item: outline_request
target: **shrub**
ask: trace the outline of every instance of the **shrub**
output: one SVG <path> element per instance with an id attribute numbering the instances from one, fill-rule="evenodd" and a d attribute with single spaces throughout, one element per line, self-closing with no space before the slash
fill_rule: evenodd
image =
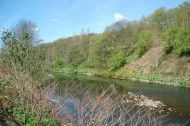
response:
<path id="1" fill-rule="evenodd" d="M 173 44 L 175 39 L 176 39 L 176 34 L 178 34 L 178 28 L 177 27 L 173 27 L 171 28 L 170 28 L 164 33 L 163 38 L 164 42 L 163 40 L 163 48 L 166 54 L 167 53 L 171 53 L 174 47 L 173 45 L 175 44 Z"/>
<path id="2" fill-rule="evenodd" d="M 178 55 L 183 55 L 190 54 L 190 30 L 184 29 L 180 29 L 180 30 L 176 36 L 176 40 L 173 42 L 175 42 L 174 45 L 174 53 Z"/>
<path id="3" fill-rule="evenodd" d="M 101 68 L 105 68 L 106 64 L 105 63 L 107 62 L 105 62 L 107 58 L 108 53 L 109 51 L 108 52 L 108 47 L 109 47 L 106 41 L 104 41 L 106 36 L 107 35 L 101 34 L 103 35 L 98 35 L 91 38 L 89 45 L 89 52 L 87 62 L 87 66 L 93 68 L 97 68 L 97 69 Z"/>
<path id="4" fill-rule="evenodd" d="M 36 115 L 37 113 L 36 111 L 30 108 L 22 106 L 17 107 L 9 108 L 9 110 L 8 110 L 16 120 L 17 121 L 22 124 L 28 126 L 35 126 L 39 125 L 39 123 L 44 126 L 46 125 L 51 126 L 57 126 L 60 124 L 58 124 L 56 119 L 55 121 L 55 118 L 50 116 L 48 113 L 44 113 L 44 115 L 40 118 Z"/>
<path id="5" fill-rule="evenodd" d="M 120 49 L 116 49 L 118 50 L 115 50 L 112 52 L 110 57 L 108 58 L 107 63 L 108 68 L 112 70 L 116 70 L 120 68 L 120 67 L 124 65 L 125 61 L 125 56 L 124 52 Z"/>
<path id="6" fill-rule="evenodd" d="M 166 54 L 167 53 L 173 53 L 180 56 L 183 55 L 189 55 L 190 53 L 190 30 L 177 27 L 172 27 L 170 28 L 164 33 L 163 38 L 163 48 Z"/>
<path id="7" fill-rule="evenodd" d="M 187 83 L 187 81 L 183 79 L 181 79 L 177 82 L 182 86 L 185 86 Z"/>
<path id="8" fill-rule="evenodd" d="M 64 67 L 64 63 L 63 59 L 62 59 L 58 57 L 57 56 L 53 62 L 52 67 L 55 69 L 60 69 Z"/>
<path id="9" fill-rule="evenodd" d="M 138 35 L 138 39 L 137 41 L 133 46 L 131 50 L 132 50 L 128 58 L 129 59 L 133 60 L 138 58 L 142 56 L 150 47 L 153 40 L 152 34 L 151 32 L 147 30 L 145 30 L 141 31 Z"/>

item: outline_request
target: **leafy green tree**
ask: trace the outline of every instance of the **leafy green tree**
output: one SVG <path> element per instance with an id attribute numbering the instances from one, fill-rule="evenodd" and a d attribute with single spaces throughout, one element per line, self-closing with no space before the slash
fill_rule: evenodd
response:
<path id="1" fill-rule="evenodd" d="M 105 66 L 105 62 L 106 60 L 104 55 L 106 54 L 104 53 L 100 53 L 103 52 L 104 49 L 100 46 L 102 46 L 101 44 L 103 41 L 103 35 L 98 35 L 93 37 L 92 37 L 89 44 L 89 53 L 87 61 L 87 65 L 88 67 L 97 68 L 104 68 Z"/>
<path id="2" fill-rule="evenodd" d="M 152 33 L 151 32 L 147 30 L 145 30 L 141 31 L 138 35 L 138 39 L 136 43 L 134 45 L 132 49 L 133 53 L 134 53 L 139 57 L 141 57 L 151 46 L 151 44 L 153 41 Z"/>
<path id="3" fill-rule="evenodd" d="M 85 59 L 86 60 L 88 56 L 89 40 L 90 42 L 89 35 L 87 34 L 85 35 L 78 36 L 71 41 L 69 42 L 71 43 L 67 43 L 66 48 L 67 48 L 65 53 L 64 56 L 65 59 L 67 64 L 70 65 L 74 66 L 72 67 L 77 67 L 84 63 Z"/>
<path id="4" fill-rule="evenodd" d="M 112 70 L 116 70 L 123 66 L 125 63 L 125 53 L 120 49 L 116 49 L 110 54 L 112 55 L 108 58 L 107 63 L 108 68 Z"/>
<path id="5" fill-rule="evenodd" d="M 163 38 L 163 48 L 166 53 L 170 53 L 172 52 L 177 55 L 181 56 L 182 55 L 189 55 L 190 53 L 190 30 L 188 29 L 186 29 L 178 27 L 172 27 L 170 28 L 164 33 Z"/>
<path id="6" fill-rule="evenodd" d="M 181 29 L 179 33 L 177 34 L 174 46 L 174 53 L 178 55 L 189 55 L 190 53 L 190 30 L 188 29 Z"/>
<path id="7" fill-rule="evenodd" d="M 168 29 L 167 30 L 164 34 L 163 37 L 164 42 L 163 40 L 163 48 L 166 53 L 171 53 L 173 51 L 174 45 L 174 41 L 176 38 L 177 33 L 178 35 L 179 30 L 178 29 L 180 28 L 176 27 L 171 27 Z"/>
<path id="8" fill-rule="evenodd" d="M 22 20 L 14 27 L 10 30 L 4 31 L 1 38 L 3 43 L 3 52 L 2 50 L 4 61 L 4 65 L 13 68 L 13 67 L 23 71 L 32 71 L 37 64 L 35 63 L 40 62 L 36 59 L 38 58 L 42 58 L 38 56 L 42 56 L 37 52 L 39 51 L 36 47 L 40 41 L 39 37 L 38 39 L 38 34 L 36 25 L 32 22 L 24 20 Z M 39 55 L 36 54 L 38 53 Z"/>

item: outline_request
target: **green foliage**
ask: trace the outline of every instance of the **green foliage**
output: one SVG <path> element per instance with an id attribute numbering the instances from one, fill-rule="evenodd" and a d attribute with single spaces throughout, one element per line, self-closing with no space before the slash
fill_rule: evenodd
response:
<path id="1" fill-rule="evenodd" d="M 24 21 L 21 21 L 11 30 L 4 31 L 1 38 L 3 43 L 3 47 L 2 51 L 3 59 L 4 66 L 10 67 L 13 68 L 13 67 L 23 71 L 29 70 L 33 69 L 33 66 L 35 66 L 36 56 L 37 51 L 34 47 L 39 41 L 38 36 L 35 30 L 36 26 L 35 24 L 29 21 L 28 21 L 22 20 Z"/>
<path id="2" fill-rule="evenodd" d="M 62 57 L 60 58 L 64 59 L 64 65 L 66 66 L 70 66 L 77 67 L 84 63 L 88 56 L 88 52 L 89 46 L 90 37 L 94 35 L 84 33 L 83 34 L 79 36 L 75 36 L 68 38 L 64 39 L 60 39 L 56 41 L 53 44 L 49 45 L 49 52 L 53 52 L 52 53 L 47 55 L 52 55 L 51 59 L 54 60 L 56 56 L 57 57 Z M 52 47 L 54 48 L 51 48 Z"/>
<path id="3" fill-rule="evenodd" d="M 20 21 L 13 29 L 3 32 L 2 37 L 3 46 L 0 51 L 0 63 L 7 68 L 16 69 L 22 72 L 30 73 L 33 79 L 42 79 L 46 74 L 52 73 L 56 84 L 60 85 L 66 83 L 67 80 L 66 75 L 70 74 L 74 80 L 77 76 L 77 73 L 84 74 L 91 76 L 91 75 L 107 77 L 122 78 L 132 78 L 142 80 L 167 83 L 168 84 L 176 83 L 182 86 L 188 85 L 188 81 L 182 78 L 167 77 L 156 74 L 146 74 L 128 70 L 122 68 L 125 64 L 142 57 L 149 49 L 153 45 L 159 45 L 161 34 L 163 34 L 163 41 L 162 46 L 165 53 L 170 53 L 178 55 L 190 55 L 190 3 L 186 2 L 175 8 L 167 10 L 164 8 L 159 8 L 151 16 L 139 21 L 129 21 L 131 22 L 123 21 L 117 22 L 113 24 L 100 34 L 95 34 L 85 33 L 67 38 L 61 38 L 53 43 L 38 45 L 39 39 L 38 34 L 34 29 L 36 28 L 35 24 L 29 21 Z M 39 119 L 35 111 L 30 110 L 26 107 L 15 107 L 13 110 L 13 114 L 18 121 L 25 125 L 30 126 L 39 125 L 39 120 L 42 125 L 57 125 L 55 120 L 45 113 L 42 113 L 43 117 Z M 0 87 L 5 87 L 10 85 L 10 81 L 5 79 L 0 80 Z M 4 99 L 4 93 L 0 94 L 0 99 Z"/>
<path id="4" fill-rule="evenodd" d="M 132 48 L 132 52 L 133 56 L 138 58 L 140 57 L 150 48 L 151 44 L 153 41 L 152 33 L 151 32 L 147 30 L 144 30 L 140 32 L 138 36 L 138 40 L 137 41 Z"/>
<path id="5" fill-rule="evenodd" d="M 12 110 L 13 115 L 17 121 L 25 125 L 29 126 L 33 126 L 37 125 L 37 119 L 34 114 L 32 117 L 28 112 L 25 107 L 14 107 Z"/>
<path id="6" fill-rule="evenodd" d="M 173 53 L 179 55 L 189 55 L 189 44 L 187 43 L 189 34 L 190 24 L 189 19 L 190 5 L 188 2 L 184 2 L 184 3 L 175 8 L 169 10 L 162 8 L 157 9 L 154 13 L 149 16 L 144 18 L 137 22 L 133 21 L 124 21 L 116 22 L 110 26 L 106 28 L 104 32 L 100 34 L 91 34 L 87 33 L 67 38 L 62 38 L 49 45 L 47 51 L 50 52 L 50 62 L 54 62 L 55 57 L 61 57 L 61 59 L 64 59 L 64 67 L 72 66 L 76 68 L 79 67 L 86 67 L 106 70 L 111 69 L 117 69 L 121 68 L 124 60 L 128 63 L 141 57 L 146 53 L 152 45 L 159 45 L 159 43 L 162 43 L 161 34 L 165 33 L 164 41 L 163 46 L 166 53 Z M 116 61 L 120 54 L 114 53 L 117 48 L 121 49 L 126 57 L 120 56 L 125 59 L 119 59 L 117 63 Z M 181 30 L 177 29 L 180 28 Z M 183 29 L 186 28 L 186 30 Z"/>
<path id="7" fill-rule="evenodd" d="M 180 85 L 183 86 L 187 85 L 187 80 L 183 79 L 180 79 L 179 82 Z"/>
<path id="8" fill-rule="evenodd" d="M 174 53 L 178 55 L 188 54 L 189 56 L 190 52 L 190 30 L 188 29 L 181 29 L 177 35 L 176 36 L 176 40 L 174 40 Z"/>
<path id="9" fill-rule="evenodd" d="M 61 57 L 56 57 L 53 62 L 52 65 L 53 69 L 60 69 L 64 67 L 64 63 L 63 59 L 59 58 Z"/>
<path id="10" fill-rule="evenodd" d="M 10 79 L 4 78 L 6 79 L 0 79 L 0 86 L 9 86 L 11 84 Z"/>
<path id="11" fill-rule="evenodd" d="M 41 78 L 44 74 L 44 67 L 46 66 L 45 61 L 46 63 L 46 55 L 45 48 L 42 46 L 37 45 L 40 40 L 39 40 L 37 31 L 34 29 L 36 29 L 36 25 L 30 21 L 22 20 L 15 26 L 10 30 L 4 31 L 1 38 L 3 43 L 3 46 L 1 50 L 1 62 L 3 66 L 7 68 L 29 73 L 32 77 L 36 79 Z"/>
<path id="12" fill-rule="evenodd" d="M 167 10 L 164 8 L 163 7 L 156 10 L 155 10 L 153 14 L 148 17 L 148 21 L 151 25 L 151 26 L 155 31 L 159 31 L 160 32 L 168 28 L 169 27 L 174 26 L 178 26 L 182 28 L 190 28 L 190 14 L 189 16 L 190 10 L 190 4 L 189 2 L 185 2 L 181 4 L 178 7 Z"/>
<path id="13" fill-rule="evenodd" d="M 187 1 L 183 3 L 182 4 L 175 8 L 174 8 L 172 12 L 174 17 L 173 19 L 175 23 L 175 25 L 181 27 L 181 28 L 185 28 L 189 29 L 190 27 L 190 2 Z"/>
<path id="14" fill-rule="evenodd" d="M 89 53 L 87 61 L 87 65 L 88 67 L 97 68 L 105 68 L 106 66 L 106 58 L 108 54 L 107 55 L 108 51 L 108 45 L 106 46 L 107 45 L 103 42 L 105 41 L 103 40 L 105 36 L 103 35 L 99 35 L 92 37 L 89 44 Z"/>
<path id="15" fill-rule="evenodd" d="M 40 124 L 40 125 L 45 126 L 57 126 L 59 125 L 56 120 L 52 117 L 51 117 L 46 113 L 44 113 L 42 117 L 41 116 L 41 120 L 38 116 L 37 118 L 36 112 L 37 111 L 27 107 L 22 107 L 20 106 L 18 107 L 13 107 L 8 109 L 9 113 L 12 113 L 13 117 L 15 117 L 16 120 L 20 123 L 26 126 L 36 126 Z"/>
<path id="16" fill-rule="evenodd" d="M 190 42 L 189 44 L 190 38 L 190 31 L 189 29 L 185 29 L 177 27 L 172 27 L 170 28 L 164 33 L 163 38 L 164 42 L 163 44 L 163 48 L 166 53 L 170 53 L 172 52 L 177 55 L 181 56 L 182 55 L 189 55 L 190 53 Z"/>
<path id="17" fill-rule="evenodd" d="M 75 47 L 75 49 L 74 47 L 71 53 L 70 51 L 69 58 L 69 63 L 75 67 L 79 66 L 86 58 L 84 52 L 79 49 L 80 48 Z"/>
<path id="18" fill-rule="evenodd" d="M 117 78 L 132 78 L 136 77 L 136 75 L 137 73 L 133 71 L 131 71 L 123 68 L 121 69 L 117 71 L 116 71 L 114 76 Z"/>
<path id="19" fill-rule="evenodd" d="M 120 49 L 116 49 L 110 54 L 112 55 L 108 58 L 107 63 L 108 68 L 112 70 L 116 70 L 123 66 L 125 63 L 125 56 L 124 52 Z"/>
<path id="20" fill-rule="evenodd" d="M 176 34 L 178 34 L 178 28 L 177 27 L 173 27 L 171 28 L 170 28 L 164 33 L 163 38 L 164 42 L 163 40 L 163 48 L 166 53 L 171 53 L 173 50 L 174 46 L 173 42 L 174 44 L 174 40 L 176 40 Z"/>
<path id="21" fill-rule="evenodd" d="M 16 64 L 21 65 L 23 61 L 22 62 L 22 57 L 20 56 L 22 56 L 20 52 L 18 52 L 19 48 L 18 42 L 11 31 L 4 31 L 2 34 L 2 38 L 1 38 L 3 42 L 5 45 L 4 49 L 2 49 L 2 60 L 5 66 L 6 65 L 10 66 L 12 64 L 8 61 L 12 61 L 14 63 L 18 63 Z"/>

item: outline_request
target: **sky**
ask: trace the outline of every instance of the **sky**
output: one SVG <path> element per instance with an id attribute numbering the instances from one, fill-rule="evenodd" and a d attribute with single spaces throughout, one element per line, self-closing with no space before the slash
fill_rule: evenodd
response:
<path id="1" fill-rule="evenodd" d="M 108 26 L 117 21 L 125 19 L 129 21 L 136 20 L 140 19 L 143 16 L 147 16 L 155 11 L 154 10 L 160 7 L 164 7 L 168 9 L 175 7 L 180 4 L 186 0 L 0 0 L 0 30 L 8 28 L 15 25 L 20 20 L 24 19 L 29 20 L 36 23 L 40 38 L 45 42 L 51 42 L 62 37 L 66 37 L 74 35 L 81 33 L 82 29 L 89 29 L 90 32 L 99 33 L 103 32 L 106 26 Z"/>

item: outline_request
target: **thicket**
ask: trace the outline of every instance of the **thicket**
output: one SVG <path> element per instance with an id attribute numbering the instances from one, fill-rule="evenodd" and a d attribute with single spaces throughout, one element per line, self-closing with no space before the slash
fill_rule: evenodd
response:
<path id="1" fill-rule="evenodd" d="M 0 57 L 1 55 L 0 64 L 0 98 L 0 114 L 1 118 L 7 118 L 6 122 L 8 118 L 12 118 L 20 125 L 32 126 L 41 125 L 49 125 L 53 126 L 58 125 L 57 121 L 49 110 L 51 110 L 51 105 L 47 102 L 43 96 L 43 94 L 40 89 L 39 90 L 42 81 L 45 76 L 45 66 L 49 64 L 46 61 L 44 50 L 39 45 L 40 40 L 38 36 L 38 32 L 36 30 L 36 25 L 32 22 L 26 20 L 22 20 L 16 25 L 11 29 L 2 32 L 1 38 L 3 43 L 3 47 L 1 48 Z"/>
<path id="2" fill-rule="evenodd" d="M 168 29 L 167 30 L 163 36 L 164 44 L 163 43 L 164 51 L 167 53 L 173 53 L 180 56 L 185 55 L 190 55 L 190 30 L 185 28 L 176 27 L 172 27 Z"/>

